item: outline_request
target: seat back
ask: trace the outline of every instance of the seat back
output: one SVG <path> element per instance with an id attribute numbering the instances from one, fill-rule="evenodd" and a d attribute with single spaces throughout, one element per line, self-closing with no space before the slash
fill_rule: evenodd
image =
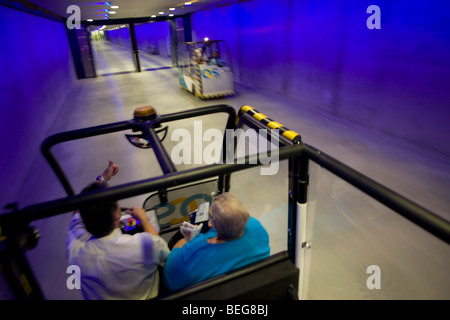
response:
<path id="1" fill-rule="evenodd" d="M 239 269 L 201 282 L 165 295 L 161 295 L 156 299 L 167 300 L 287 300 L 298 300 L 298 290 L 299 270 L 292 262 L 289 257 L 287 252 L 283 251 L 267 258 Z"/>

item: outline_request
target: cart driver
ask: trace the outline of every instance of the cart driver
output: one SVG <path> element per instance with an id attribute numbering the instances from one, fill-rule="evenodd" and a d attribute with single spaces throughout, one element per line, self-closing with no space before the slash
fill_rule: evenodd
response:
<path id="1" fill-rule="evenodd" d="M 202 48 L 199 48 L 194 51 L 195 53 L 195 58 L 197 63 L 200 64 L 207 64 L 209 59 L 208 57 L 204 52 Z"/>
<path id="2" fill-rule="evenodd" d="M 210 65 L 216 65 L 220 67 L 225 67 L 227 66 L 226 62 L 222 59 L 221 60 L 220 55 L 218 51 L 213 51 L 212 56 L 208 63 Z"/>

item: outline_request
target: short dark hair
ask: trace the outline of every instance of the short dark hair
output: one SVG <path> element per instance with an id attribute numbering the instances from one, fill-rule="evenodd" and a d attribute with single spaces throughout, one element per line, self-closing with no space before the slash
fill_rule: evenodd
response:
<path id="1" fill-rule="evenodd" d="M 87 231 L 97 238 L 106 236 L 110 234 L 114 229 L 114 225 L 115 219 L 114 214 L 117 208 L 118 203 L 115 201 L 109 201 L 101 203 L 92 206 L 80 208 L 80 214 Z M 106 184 L 92 183 L 86 187 L 82 190 L 81 194 L 93 191 L 106 189 Z"/>

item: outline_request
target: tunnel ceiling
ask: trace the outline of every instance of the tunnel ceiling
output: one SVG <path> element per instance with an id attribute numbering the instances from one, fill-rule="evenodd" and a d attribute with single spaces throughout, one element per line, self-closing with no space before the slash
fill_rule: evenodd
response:
<path id="1" fill-rule="evenodd" d="M 164 12 L 165 17 L 171 14 L 177 16 L 209 8 L 218 5 L 234 2 L 229 0 L 204 0 L 190 1 L 191 5 L 186 5 L 184 1 L 176 0 L 153 0 L 149 1 L 139 0 L 114 0 L 109 2 L 111 6 L 119 5 L 119 9 L 113 9 L 105 2 L 98 2 L 86 0 L 33 0 L 31 2 L 62 17 L 69 17 L 73 11 L 67 12 L 68 7 L 72 5 L 79 6 L 81 13 L 81 20 L 93 19 L 94 20 L 105 20 L 106 10 L 115 11 L 117 14 L 109 14 L 108 20 L 117 19 L 151 17 L 152 15 L 163 16 L 158 12 Z M 169 8 L 175 8 L 175 11 L 169 11 Z"/>

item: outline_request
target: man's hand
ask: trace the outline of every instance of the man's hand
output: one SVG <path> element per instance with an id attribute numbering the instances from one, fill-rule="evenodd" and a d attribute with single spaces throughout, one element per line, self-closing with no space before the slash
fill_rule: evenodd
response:
<path id="1" fill-rule="evenodd" d="M 199 225 L 193 225 L 185 221 L 184 221 L 182 225 L 181 227 L 180 225 L 180 231 L 186 240 L 186 241 L 190 241 L 192 239 L 200 233 L 203 225 L 202 223 Z"/>
<path id="2" fill-rule="evenodd" d="M 125 212 L 129 214 L 134 218 L 141 221 L 141 222 L 148 221 L 150 221 L 149 220 L 144 209 L 140 207 L 135 206 L 130 209 L 127 209 Z"/>
<path id="3" fill-rule="evenodd" d="M 108 181 L 119 172 L 119 166 L 112 161 L 110 159 L 109 162 L 108 166 L 104 171 L 102 174 L 103 178 L 107 181 Z"/>
<path id="4" fill-rule="evenodd" d="M 145 210 L 143 208 L 135 206 L 130 209 L 126 210 L 125 212 L 129 214 L 134 218 L 140 221 L 142 225 L 144 232 L 147 232 L 155 235 L 159 235 L 158 231 L 155 228 L 149 220 Z"/>

